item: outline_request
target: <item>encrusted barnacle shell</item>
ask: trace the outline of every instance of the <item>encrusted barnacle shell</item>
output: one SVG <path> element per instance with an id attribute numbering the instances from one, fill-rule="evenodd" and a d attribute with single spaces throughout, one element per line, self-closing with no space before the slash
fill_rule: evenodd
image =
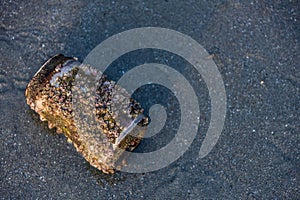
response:
<path id="1" fill-rule="evenodd" d="M 109 80 L 103 75 L 92 67 L 79 63 L 76 58 L 66 57 L 62 55 L 56 55 L 47 61 L 34 76 L 28 85 L 25 94 L 28 105 L 39 114 L 41 121 L 48 121 L 48 125 L 50 129 L 56 127 L 57 133 L 63 133 L 68 139 L 91 165 L 106 173 L 112 173 L 124 164 L 124 155 L 125 150 L 133 150 L 139 143 L 145 132 L 145 126 L 148 122 L 148 118 L 142 114 L 143 110 L 137 101 L 130 98 L 128 93 L 114 82 Z M 95 86 L 93 80 L 97 80 L 97 85 Z"/>

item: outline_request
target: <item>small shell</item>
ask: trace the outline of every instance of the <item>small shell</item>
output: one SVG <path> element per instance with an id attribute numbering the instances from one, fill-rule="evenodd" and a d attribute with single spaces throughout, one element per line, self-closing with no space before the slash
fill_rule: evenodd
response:
<path id="1" fill-rule="evenodd" d="M 50 129 L 56 127 L 57 133 L 63 133 L 69 140 L 91 165 L 106 173 L 113 173 L 116 169 L 120 169 L 124 161 L 122 155 L 126 149 L 133 150 L 139 143 L 146 130 L 145 129 L 149 119 L 142 114 L 143 110 L 137 101 L 130 98 L 126 90 L 117 85 L 98 72 L 94 68 L 79 63 L 76 58 L 66 57 L 62 55 L 56 55 L 47 61 L 34 76 L 26 88 L 25 94 L 28 105 L 39 114 L 42 121 L 48 121 L 48 125 Z M 97 85 L 92 85 L 94 79 L 97 79 Z"/>

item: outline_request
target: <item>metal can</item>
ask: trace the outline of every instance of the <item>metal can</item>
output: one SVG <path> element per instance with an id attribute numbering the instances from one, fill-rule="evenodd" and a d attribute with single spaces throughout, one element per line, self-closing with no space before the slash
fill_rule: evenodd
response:
<path id="1" fill-rule="evenodd" d="M 50 129 L 55 127 L 57 133 L 63 133 L 68 139 L 90 164 L 105 173 L 113 173 L 116 169 L 120 169 L 125 163 L 124 153 L 127 149 L 131 151 L 137 147 L 146 130 L 146 126 L 150 121 L 143 113 L 143 109 L 137 101 L 131 98 L 126 90 L 110 80 L 104 75 L 91 66 L 80 63 L 76 58 L 64 56 L 60 54 L 49 59 L 37 72 L 27 86 L 25 93 L 27 104 L 38 113 L 42 121 L 48 121 L 48 125 Z M 95 86 L 95 79 L 97 84 Z"/>

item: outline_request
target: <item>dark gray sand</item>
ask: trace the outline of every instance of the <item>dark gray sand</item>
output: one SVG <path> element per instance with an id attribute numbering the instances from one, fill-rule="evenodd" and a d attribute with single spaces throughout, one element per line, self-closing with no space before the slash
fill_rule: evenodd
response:
<path id="1" fill-rule="evenodd" d="M 67 1 L 63 4 L 59 0 L 47 1 L 11 1 L 1 0 L 0 43 L 1 58 L 0 63 L 0 180 L 0 198 L 5 199 L 101 199 L 201 199 L 205 198 L 222 199 L 297 199 L 300 195 L 300 93 L 299 42 L 300 34 L 299 1 L 280 1 L 221 1 L 131 1 L 131 3 L 108 2 Z M 151 173 L 135 174 L 121 172 L 111 175 L 104 174 L 89 165 L 71 144 L 67 143 L 65 136 L 55 134 L 55 130 L 50 130 L 26 104 L 24 94 L 26 85 L 41 65 L 51 56 L 58 53 L 77 57 L 82 61 L 95 46 L 107 38 L 122 31 L 147 26 L 170 28 L 190 36 L 203 46 L 213 57 L 223 78 L 227 95 L 227 114 L 224 129 L 217 144 L 207 157 L 198 159 L 198 153 L 209 123 L 210 113 L 208 91 L 202 78 L 196 84 L 191 68 L 187 68 L 181 72 L 190 78 L 194 88 L 199 94 L 198 98 L 201 112 L 199 130 L 197 136 L 188 151 L 179 159 L 167 167 Z M 132 54 L 115 65 L 123 67 L 157 59 L 179 69 L 181 63 L 171 56 L 152 52 L 141 51 L 138 55 Z M 139 151 L 152 151 L 160 148 L 166 144 L 165 138 L 171 139 L 179 121 L 171 117 L 165 131 L 156 139 L 145 141 L 140 145 Z M 150 101 L 156 98 L 147 96 L 144 101 Z M 119 75 L 112 73 L 112 77 Z"/>

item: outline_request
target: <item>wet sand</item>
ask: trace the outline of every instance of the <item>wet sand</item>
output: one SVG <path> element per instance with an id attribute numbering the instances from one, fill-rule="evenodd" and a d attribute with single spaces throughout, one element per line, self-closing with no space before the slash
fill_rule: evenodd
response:
<path id="1" fill-rule="evenodd" d="M 67 1 L 63 4 L 56 0 L 48 2 L 24 1 L 5 1 L 1 2 L 0 14 L 1 50 L 0 69 L 0 178 L 0 199 L 85 199 L 201 199 L 205 198 L 222 199 L 297 199 L 300 195 L 300 134 L 300 104 L 299 35 L 299 6 L 297 1 L 276 1 L 245 3 L 237 1 L 150 1 L 137 1 L 127 4 L 118 2 L 108 3 L 103 2 Z M 181 72 L 190 78 L 195 90 L 202 94 L 198 97 L 201 111 L 199 131 L 191 147 L 181 158 L 167 167 L 151 173 L 135 174 L 121 172 L 111 175 L 104 174 L 89 165 L 66 140 L 65 136 L 56 134 L 54 130 L 49 130 L 46 123 L 40 121 L 37 115 L 26 105 L 24 93 L 26 85 L 42 64 L 53 55 L 60 53 L 70 56 L 77 56 L 81 62 L 93 48 L 108 37 L 125 30 L 148 26 L 170 28 L 190 36 L 203 46 L 212 55 L 224 81 L 227 97 L 227 116 L 222 134 L 217 144 L 207 157 L 198 159 L 198 153 L 209 123 L 210 113 L 208 92 L 203 80 L 197 76 L 193 76 L 192 70 L 187 68 Z M 183 65 L 180 60 L 167 54 L 159 55 L 159 52 L 143 51 L 139 54 L 133 53 L 114 65 L 128 67 L 139 63 L 159 60 L 178 69 Z M 165 145 L 166 140 L 172 138 L 173 128 L 177 127 L 177 119 L 170 119 L 166 131 L 154 140 L 143 141 L 138 151 L 151 151 Z M 154 101 L 155 97 L 146 97 L 143 101 Z M 117 71 L 112 70 L 112 77 L 120 76 Z"/>

